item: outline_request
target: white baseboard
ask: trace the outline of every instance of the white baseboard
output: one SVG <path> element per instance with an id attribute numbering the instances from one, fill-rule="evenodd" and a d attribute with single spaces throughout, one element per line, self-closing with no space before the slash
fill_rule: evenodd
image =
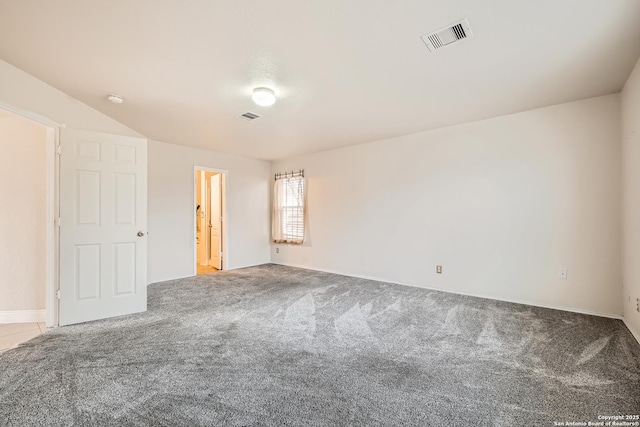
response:
<path id="1" fill-rule="evenodd" d="M 510 299 L 454 291 L 431 287 L 399 282 L 387 279 L 355 274 L 316 268 L 316 267 L 301 266 L 290 264 L 271 262 L 273 264 L 324 272 L 346 276 L 382 282 L 390 283 L 419 288 L 447 293 L 467 296 L 505 302 L 520 304 L 524 305 L 551 309 L 609 318 L 623 320 L 622 315 L 618 314 L 605 313 L 595 312 L 578 308 L 559 306 L 541 304 L 524 300 Z"/>
<path id="2" fill-rule="evenodd" d="M 46 310 L 22 310 L 0 311 L 0 324 L 9 323 L 19 323 L 46 322 Z"/>
<path id="3" fill-rule="evenodd" d="M 640 333 L 634 330 L 628 322 L 623 318 L 624 319 L 622 319 L 627 328 L 638 342 L 640 345 Z"/>

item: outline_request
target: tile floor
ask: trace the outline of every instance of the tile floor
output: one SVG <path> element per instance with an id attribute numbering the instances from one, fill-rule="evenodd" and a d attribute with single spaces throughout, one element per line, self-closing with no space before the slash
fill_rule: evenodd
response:
<path id="1" fill-rule="evenodd" d="M 197 264 L 197 275 L 214 273 L 220 271 L 214 267 L 210 266 L 203 266 L 199 264 Z"/>
<path id="2" fill-rule="evenodd" d="M 0 324 L 0 353 L 14 347 L 23 342 L 25 342 L 43 333 L 47 330 L 45 323 L 13 323 L 11 324 Z"/>

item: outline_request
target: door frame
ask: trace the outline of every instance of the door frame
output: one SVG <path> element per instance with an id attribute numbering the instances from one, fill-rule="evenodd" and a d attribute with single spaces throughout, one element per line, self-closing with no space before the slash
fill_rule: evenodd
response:
<path id="1" fill-rule="evenodd" d="M 220 173 L 215 173 L 210 176 L 206 183 L 208 190 L 207 194 L 208 198 L 208 212 L 209 220 L 208 247 L 209 257 L 208 264 L 210 267 L 214 257 L 213 244 L 213 216 L 214 186 L 213 187 L 214 180 L 217 181 L 218 187 L 215 192 L 217 195 L 218 218 L 218 245 L 219 249 L 224 248 L 224 244 L 222 232 L 222 223 L 224 218 L 222 214 L 223 199 L 222 192 L 222 183 L 224 180 L 224 175 Z M 224 258 L 220 249 L 217 255 L 218 263 L 213 267 L 219 270 L 223 270 L 222 262 Z"/>
<path id="2" fill-rule="evenodd" d="M 45 319 L 47 327 L 57 327 L 59 323 L 58 318 L 59 310 L 57 292 L 59 288 L 59 226 L 55 223 L 59 213 L 59 158 L 57 154 L 57 147 L 59 147 L 59 130 L 67 126 L 62 123 L 58 123 L 53 120 L 39 114 L 18 108 L 0 100 L 0 108 L 46 127 L 46 152 L 45 159 L 46 163 L 45 170 L 46 177 L 45 206 L 46 215 L 45 238 L 46 257 L 45 262 Z"/>
<path id="3" fill-rule="evenodd" d="M 229 174 L 228 170 L 195 165 L 194 164 L 193 181 L 192 217 L 193 225 L 193 254 L 194 254 L 192 266 L 193 266 L 193 275 L 197 276 L 197 227 L 196 218 L 197 214 L 196 209 L 198 171 L 221 173 L 222 177 L 221 193 L 222 205 L 222 225 L 221 232 L 222 254 L 222 270 L 228 270 L 229 261 L 228 256 L 228 245 L 227 218 L 227 189 Z"/>

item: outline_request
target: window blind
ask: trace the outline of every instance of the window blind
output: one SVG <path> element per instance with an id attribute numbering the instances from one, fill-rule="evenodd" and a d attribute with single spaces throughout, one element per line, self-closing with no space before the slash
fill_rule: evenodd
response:
<path id="1" fill-rule="evenodd" d="M 275 178 L 273 199 L 272 242 L 281 243 L 289 243 L 300 244 L 304 242 L 305 226 L 305 193 L 304 170 L 276 174 Z"/>

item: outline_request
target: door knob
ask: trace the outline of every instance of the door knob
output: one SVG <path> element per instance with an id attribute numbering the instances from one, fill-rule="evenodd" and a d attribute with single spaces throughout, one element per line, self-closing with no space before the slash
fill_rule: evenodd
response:
<path id="1" fill-rule="evenodd" d="M 139 237 L 143 237 L 144 236 L 144 232 L 140 231 L 137 233 L 138 238 Z"/>

